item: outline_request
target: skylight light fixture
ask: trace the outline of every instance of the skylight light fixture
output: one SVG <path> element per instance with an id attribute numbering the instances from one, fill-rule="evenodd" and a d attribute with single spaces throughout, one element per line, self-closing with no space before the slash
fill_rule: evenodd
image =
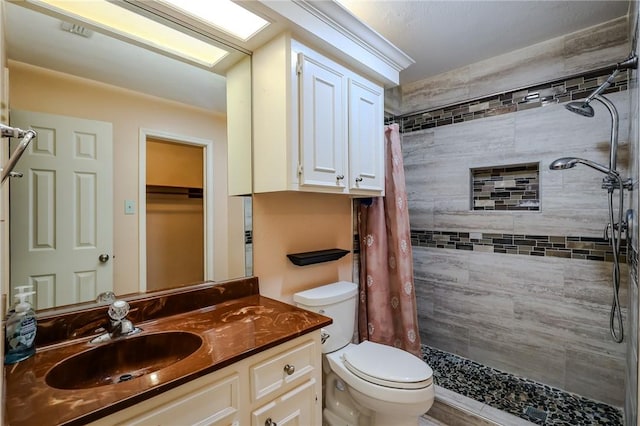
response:
<path id="1" fill-rule="evenodd" d="M 115 35 L 174 55 L 210 68 L 229 53 L 225 50 L 150 19 L 104 0 L 84 1 L 52 0 L 39 0 L 34 4 L 41 3 L 51 10 L 74 18 L 96 28 L 101 28 Z"/>
<path id="2" fill-rule="evenodd" d="M 241 40 L 246 41 L 269 24 L 269 22 L 230 0 L 217 0 L 213 1 L 195 0 L 161 0 L 161 2 L 171 6 L 206 23 L 214 26 L 220 30 Z"/>

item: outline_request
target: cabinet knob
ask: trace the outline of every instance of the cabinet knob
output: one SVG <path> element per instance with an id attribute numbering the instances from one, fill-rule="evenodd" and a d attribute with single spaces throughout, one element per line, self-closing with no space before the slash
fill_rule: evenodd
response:
<path id="1" fill-rule="evenodd" d="M 295 371 L 295 366 L 290 364 L 286 364 L 284 367 L 284 372 L 288 375 L 292 375 Z"/>
<path id="2" fill-rule="evenodd" d="M 363 178 L 359 176 L 359 177 L 356 178 L 355 181 L 356 182 L 358 183 L 363 181 Z"/>
<path id="3" fill-rule="evenodd" d="M 339 181 L 344 179 L 344 175 L 339 175 L 335 178 Z"/>
<path id="4" fill-rule="evenodd" d="M 275 422 L 273 422 L 271 418 L 267 418 L 265 421 L 265 426 L 277 426 L 277 423 Z"/>

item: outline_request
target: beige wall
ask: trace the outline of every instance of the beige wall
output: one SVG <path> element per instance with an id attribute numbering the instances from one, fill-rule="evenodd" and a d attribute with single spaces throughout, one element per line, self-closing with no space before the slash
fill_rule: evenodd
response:
<path id="1" fill-rule="evenodd" d="M 192 284 L 203 281 L 204 277 L 204 247 L 203 238 L 204 232 L 203 199 L 173 198 L 155 194 L 147 194 L 147 217 L 147 289 L 151 291 Z"/>
<path id="2" fill-rule="evenodd" d="M 140 128 L 197 138 L 214 140 L 214 176 L 216 196 L 215 209 L 215 245 L 223 256 L 216 258 L 214 267 L 217 275 L 227 273 L 228 223 L 226 190 L 227 186 L 226 145 L 226 125 L 225 118 L 200 109 L 127 90 L 16 62 L 9 61 L 10 73 L 11 108 L 113 122 L 114 162 L 114 280 L 116 294 L 122 294 L 137 291 L 139 271 L 138 252 L 138 215 L 124 215 L 124 200 L 138 200 L 138 141 Z"/>
<path id="3" fill-rule="evenodd" d="M 180 144 L 147 138 L 146 163 L 147 163 L 146 174 L 146 184 L 150 185 L 193 188 L 203 188 L 203 148 L 200 146 L 191 146 L 184 144 Z"/>
<path id="4" fill-rule="evenodd" d="M 263 295 L 291 303 L 293 293 L 335 281 L 352 279 L 352 254 L 348 254 L 340 260 L 305 266 L 296 266 L 288 260 L 286 254 L 336 248 L 352 250 L 352 214 L 351 199 L 343 195 L 307 193 L 299 192 L 253 194 L 253 214 L 254 232 L 253 236 L 254 260 L 254 274 L 259 277 L 260 292 Z"/>

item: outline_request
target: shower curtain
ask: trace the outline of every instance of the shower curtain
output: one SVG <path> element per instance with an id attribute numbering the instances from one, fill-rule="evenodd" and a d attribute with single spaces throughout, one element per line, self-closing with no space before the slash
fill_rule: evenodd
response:
<path id="1" fill-rule="evenodd" d="M 416 301 L 414 289 L 412 254 L 407 206 L 405 182 L 399 128 L 396 123 L 385 127 L 385 197 L 374 198 L 370 203 L 361 200 L 358 211 L 358 230 L 360 237 L 360 287 L 358 317 L 359 338 L 400 348 L 422 358 L 417 320 Z"/>

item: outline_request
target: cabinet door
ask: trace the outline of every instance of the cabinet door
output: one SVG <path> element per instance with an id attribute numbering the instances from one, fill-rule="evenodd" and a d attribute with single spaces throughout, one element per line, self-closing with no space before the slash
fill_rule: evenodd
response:
<path id="1" fill-rule="evenodd" d="M 312 426 L 316 425 L 314 413 L 314 408 L 319 402 L 316 397 L 315 392 L 315 378 L 311 380 L 256 410 L 252 414 L 251 425 L 254 426 Z"/>
<path id="2" fill-rule="evenodd" d="M 375 193 L 380 196 L 384 190 L 384 151 L 383 104 L 384 100 L 382 88 L 363 79 L 349 78 L 349 163 L 350 173 L 349 188 L 352 193 Z"/>
<path id="3" fill-rule="evenodd" d="M 344 74 L 337 69 L 332 68 L 330 62 L 298 53 L 298 63 L 300 74 L 299 78 L 300 160 L 300 186 L 310 185 L 333 189 L 337 192 L 346 192 L 347 168 L 346 159 L 347 155 L 346 110 L 346 86 Z"/>

